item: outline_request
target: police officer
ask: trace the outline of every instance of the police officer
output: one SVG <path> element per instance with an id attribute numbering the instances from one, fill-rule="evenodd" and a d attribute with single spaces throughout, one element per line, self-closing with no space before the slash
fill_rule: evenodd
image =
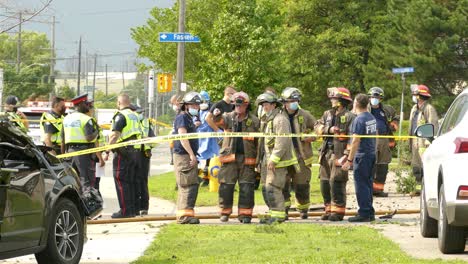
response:
<path id="1" fill-rule="evenodd" d="M 99 132 L 97 124 L 93 118 L 86 114 L 90 111 L 87 93 L 73 98 L 72 101 L 76 111 L 68 115 L 63 119 L 62 138 L 62 153 L 69 153 L 94 148 Z M 92 158 L 92 154 L 86 154 L 72 157 L 72 165 L 78 172 L 80 177 L 83 193 L 89 192 L 94 182 L 95 168 Z"/>
<path id="2" fill-rule="evenodd" d="M 351 132 L 353 136 L 349 154 L 346 161 L 341 168 L 348 171 L 353 163 L 353 171 L 357 201 L 359 206 L 358 215 L 349 218 L 348 222 L 369 222 L 375 220 L 375 211 L 373 207 L 372 186 L 373 172 L 373 168 L 375 164 L 376 157 L 375 153 L 376 145 L 376 139 L 371 137 L 377 133 L 377 125 L 375 117 L 368 112 L 369 97 L 364 94 L 359 94 L 355 97 L 353 109 L 357 115 L 352 124 Z M 362 138 L 358 136 L 367 136 Z"/>
<path id="3" fill-rule="evenodd" d="M 410 128 L 409 135 L 414 136 L 414 131 L 418 126 L 429 123 L 433 124 L 435 133 L 438 131 L 438 115 L 436 110 L 429 102 L 431 95 L 429 88 L 424 85 L 417 85 L 412 91 L 412 100 L 415 104 L 412 108 L 410 115 Z M 413 170 L 413 174 L 417 180 L 416 193 L 414 194 L 420 194 L 422 178 L 423 178 L 423 173 L 421 157 L 427 146 L 428 143 L 425 139 L 420 138 L 416 139 L 410 139 L 410 147 L 412 154 L 411 165 Z"/>
<path id="4" fill-rule="evenodd" d="M 398 128 L 399 117 L 393 107 L 382 103 L 384 96 L 384 92 L 382 88 L 378 87 L 373 87 L 369 90 L 368 95 L 370 98 L 370 113 L 376 118 L 377 124 L 377 131 L 378 135 L 392 135 Z M 392 157 L 391 147 L 392 149 L 395 145 L 394 139 L 386 138 L 377 138 L 376 143 L 376 165 L 374 170 L 373 183 L 373 195 L 379 197 L 387 197 L 388 193 L 384 192 L 384 186 L 386 181 L 388 170 L 388 165 L 391 161 Z"/>
<path id="5" fill-rule="evenodd" d="M 227 222 L 232 211 L 234 190 L 237 182 L 239 182 L 239 193 L 238 218 L 241 223 L 250 223 L 252 217 L 254 202 L 255 167 L 257 154 L 258 138 L 250 137 L 226 137 L 223 141 L 219 159 L 222 164 L 218 177 L 220 183 L 219 192 L 219 205 L 221 209 L 221 214 L 220 221 Z M 224 113 L 222 117 L 223 129 L 227 132 L 259 132 L 260 121 L 255 115 L 250 112 L 251 108 L 249 96 L 244 92 L 235 92 L 232 97 L 235 104 L 235 111 L 228 113 Z"/>
<path id="6" fill-rule="evenodd" d="M 288 167 L 293 166 L 296 171 L 300 170 L 293 146 L 291 137 L 279 137 L 271 136 L 260 140 L 259 147 L 259 159 L 261 158 L 262 187 L 262 191 L 264 199 L 269 208 L 269 218 L 262 219 L 261 223 L 268 223 L 281 222 L 285 221 L 285 203 L 283 191 L 286 183 L 286 178 L 288 171 Z M 281 113 L 281 106 L 276 95 L 269 93 L 263 93 L 257 97 L 257 104 L 262 106 L 264 112 L 261 131 L 267 133 L 291 133 L 289 121 L 285 115 Z"/>
<path id="7" fill-rule="evenodd" d="M 6 98 L 5 105 L 5 110 L 8 114 L 10 119 L 18 128 L 24 132 L 28 132 L 29 123 L 25 114 L 18 110 L 17 104 L 19 100 L 16 96 L 11 95 Z"/>
<path id="8" fill-rule="evenodd" d="M 65 113 L 66 108 L 64 99 L 59 97 L 54 97 L 52 100 L 52 109 L 48 111 L 43 113 L 40 119 L 41 140 L 43 141 L 45 145 L 54 149 L 50 152 L 55 155 L 61 154 L 61 133 L 63 117 Z"/>
<path id="9" fill-rule="evenodd" d="M 199 224 L 199 220 L 195 216 L 194 209 L 198 193 L 199 184 L 197 160 L 196 155 L 198 148 L 198 139 L 182 139 L 174 141 L 174 167 L 178 189 L 177 212 L 177 223 L 182 224 Z M 182 102 L 181 112 L 176 118 L 174 122 L 174 133 L 180 135 L 196 132 L 196 128 L 192 117 L 199 115 L 199 106 L 202 101 L 200 94 L 196 92 L 190 92 L 184 95 Z"/>
<path id="10" fill-rule="evenodd" d="M 292 186 L 295 192 L 296 200 L 296 207 L 299 211 L 302 219 L 308 219 L 308 211 L 310 204 L 310 183 L 311 175 L 312 155 L 313 155 L 311 142 L 315 141 L 315 137 L 302 137 L 304 138 L 293 137 L 292 140 L 295 151 L 300 167 L 300 171 L 296 171 L 293 167 L 289 167 L 288 172 L 288 180 L 286 184 L 285 199 L 286 207 L 288 210 L 288 202 L 290 206 L 290 180 L 292 180 Z M 300 108 L 299 104 L 302 97 L 302 93 L 299 89 L 292 87 L 286 87 L 283 91 L 281 95 L 284 105 L 284 113 L 287 117 L 289 121 L 291 129 L 291 133 L 311 133 L 314 129 L 316 119 L 307 111 Z M 289 212 L 286 209 L 286 214 Z"/>
<path id="11" fill-rule="evenodd" d="M 119 218 L 134 217 L 136 213 L 135 203 L 136 183 L 138 164 L 137 162 L 140 157 L 140 145 L 128 146 L 115 149 L 113 161 L 113 166 L 114 180 L 120 208 L 120 210 L 112 214 L 111 218 Z M 131 106 L 130 99 L 128 94 L 119 94 L 117 102 L 118 109 L 112 120 L 112 131 L 110 135 L 109 144 L 121 143 L 141 138 L 141 129 L 138 115 L 129 107 Z"/>
<path id="12" fill-rule="evenodd" d="M 353 113 L 348 110 L 348 106 L 352 101 L 351 94 L 347 88 L 341 87 L 338 88 L 334 87 L 327 90 L 328 96 L 331 102 L 332 108 L 324 112 L 323 116 L 319 119 L 316 128 L 316 132 L 321 135 L 329 135 L 334 137 L 326 137 L 320 149 L 320 155 L 319 160 L 320 168 L 319 172 L 320 178 L 320 188 L 324 200 L 325 210 L 325 214 L 321 216 L 321 220 L 342 221 L 345 214 L 346 204 L 346 184 L 348 180 L 348 171 L 341 168 L 342 165 L 346 160 L 349 151 L 347 147 L 349 140 L 348 136 L 350 131 L 350 127 L 355 116 Z"/>
<path id="13" fill-rule="evenodd" d="M 151 151 L 153 147 L 153 144 L 141 144 L 140 158 L 139 160 L 136 181 L 137 188 L 136 189 L 136 215 L 148 215 L 149 203 L 148 179 L 150 168 L 150 163 L 152 154 Z M 136 107 L 136 112 L 138 115 L 141 128 L 142 132 L 142 138 L 154 137 L 155 135 L 153 127 L 149 119 L 143 116 L 144 110 L 140 107 Z"/>

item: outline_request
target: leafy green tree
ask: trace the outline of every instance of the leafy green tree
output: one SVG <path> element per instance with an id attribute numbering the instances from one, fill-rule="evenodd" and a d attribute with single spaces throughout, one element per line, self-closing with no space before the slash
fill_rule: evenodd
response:
<path id="1" fill-rule="evenodd" d="M 105 92 L 98 90 L 95 92 L 95 95 L 94 104 L 96 108 L 117 108 L 116 102 L 117 100 L 117 96 L 119 95 L 111 93 L 106 96 L 105 93 Z"/>
<path id="2" fill-rule="evenodd" d="M 57 96 L 64 98 L 65 100 L 69 100 L 75 97 L 76 95 L 76 93 L 74 89 L 72 88 L 67 84 L 65 85 L 57 88 Z"/>

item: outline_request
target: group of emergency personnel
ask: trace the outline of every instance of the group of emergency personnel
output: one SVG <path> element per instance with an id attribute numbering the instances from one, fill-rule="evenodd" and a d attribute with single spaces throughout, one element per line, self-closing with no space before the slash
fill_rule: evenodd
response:
<path id="1" fill-rule="evenodd" d="M 325 111 L 320 119 L 316 120 L 311 113 L 301 108 L 300 104 L 303 94 L 299 89 L 292 87 L 285 88 L 279 97 L 270 89 L 257 97 L 255 101 L 258 108 L 257 115 L 253 110 L 252 101 L 246 92 L 237 92 L 234 87 L 226 87 L 223 100 L 214 105 L 205 119 L 214 131 L 237 132 L 257 132 L 287 134 L 315 134 L 324 138 L 319 151 L 319 169 L 320 186 L 325 208 L 321 220 L 342 221 L 346 211 L 346 187 L 348 179 L 348 170 L 341 167 L 348 161 L 347 168 L 352 162 L 349 158 L 352 125 L 356 115 L 351 109 L 353 101 L 350 91 L 343 87 L 334 87 L 327 90 L 331 105 L 330 109 Z M 262 224 L 286 221 L 291 203 L 291 187 L 295 193 L 295 205 L 302 219 L 307 219 L 310 203 L 310 188 L 312 157 L 312 143 L 317 137 L 234 137 L 226 136 L 222 141 L 219 156 L 221 167 L 218 178 L 220 184 L 219 190 L 220 221 L 227 222 L 233 212 L 235 186 L 239 185 L 238 220 L 242 223 L 251 223 L 254 204 L 255 178 L 256 172 L 261 172 L 262 193 L 269 210 L 268 217 L 261 219 Z M 194 208 L 197 198 L 199 182 L 196 155 L 198 148 L 198 139 L 175 140 L 175 171 L 179 190 L 177 206 L 178 210 L 177 219 L 180 224 L 196 224 L 200 221 L 195 217 Z M 375 119 L 375 134 L 383 136 L 392 135 L 398 128 L 399 117 L 393 107 L 382 103 L 385 97 L 383 88 L 373 86 L 368 92 L 368 111 Z M 392 155 L 391 150 L 395 145 L 395 139 L 386 137 L 378 137 L 375 144 L 375 164 L 365 173 L 372 176 L 370 200 L 372 203 L 372 195 L 379 197 L 387 197 L 384 187 Z M 177 116 L 174 125 L 174 134 L 194 133 L 200 104 L 203 100 L 201 95 L 196 92 L 188 92 L 180 102 L 181 113 Z M 438 120 L 434 109 L 427 101 L 430 97 L 429 89 L 423 85 L 418 85 L 418 89 L 412 91 L 415 103 L 411 116 L 411 135 L 417 125 Z M 418 181 L 418 173 L 422 173 L 421 166 L 417 163 L 421 147 L 415 139 L 412 143 L 413 149 L 413 167 Z M 360 217 L 352 220 L 362 221 Z"/>
<path id="2" fill-rule="evenodd" d="M 260 94 L 254 103 L 248 94 L 230 86 L 225 89 L 223 100 L 215 104 L 204 117 L 213 131 L 238 132 L 259 132 L 279 134 L 314 134 L 324 138 L 319 151 L 319 168 L 320 188 L 325 208 L 321 220 L 342 221 L 346 210 L 346 187 L 348 179 L 348 170 L 341 167 L 349 162 L 351 126 L 356 116 L 350 109 L 353 101 L 350 91 L 343 87 L 328 88 L 327 93 L 331 106 L 318 120 L 300 106 L 303 95 L 299 88 L 286 87 L 279 98 L 271 88 Z M 233 211 L 235 186 L 239 185 L 238 220 L 242 223 L 250 223 L 252 218 L 256 175 L 260 173 L 264 200 L 269 209 L 268 217 L 261 219 L 263 223 L 284 222 L 287 218 L 291 203 L 291 188 L 295 193 L 295 205 L 302 219 L 307 219 L 310 203 L 310 186 L 313 151 L 312 144 L 317 137 L 235 137 L 225 136 L 221 142 L 219 157 L 221 164 L 219 176 L 219 195 L 220 221 L 227 222 Z M 114 144 L 154 136 L 154 132 L 148 119 L 143 117 L 141 108 L 133 106 L 127 93 L 119 95 L 117 101 L 118 110 L 112 119 L 111 135 L 107 143 L 93 113 L 93 103 L 84 94 L 72 99 L 75 111 L 65 116 L 64 99 L 56 97 L 52 101 L 52 109 L 44 113 L 40 121 L 42 140 L 52 154 L 70 153 L 108 144 Z M 151 155 L 151 144 L 124 146 L 113 150 L 113 174 L 120 210 L 111 215 L 114 219 L 148 214 L 149 200 L 147 181 Z M 196 224 L 200 221 L 195 216 L 194 209 L 198 193 L 199 184 L 197 152 L 198 139 L 180 139 L 173 142 L 174 164 L 178 191 L 177 208 L 177 222 L 183 224 Z M 384 104 L 384 89 L 373 86 L 368 92 L 368 111 L 376 119 L 376 135 L 390 135 L 398 129 L 399 117 L 391 106 Z M 174 122 L 173 134 L 196 133 L 201 103 L 206 102 L 206 95 L 202 96 L 196 92 L 187 92 L 178 103 L 173 103 L 178 114 Z M 384 197 L 388 195 L 384 190 L 389 165 L 392 157 L 391 150 L 395 145 L 394 139 L 377 137 L 375 151 L 376 160 L 373 169 L 373 196 Z M 432 97 L 426 85 L 419 85 L 412 90 L 414 104 L 410 116 L 410 136 L 420 124 L 431 123 L 438 129 L 438 119 L 436 109 L 427 101 Z M 103 167 L 109 155 L 108 151 L 75 156 L 71 157 L 71 164 L 79 173 L 83 193 L 99 188 L 99 182 L 95 175 L 96 162 Z M 421 155 L 427 144 L 423 139 L 411 140 L 413 174 L 419 184 L 423 176 L 422 172 Z M 20 130 L 27 131 L 26 118 L 16 108 L 18 98 L 11 96 L 6 99 L 6 111 Z M 257 114 L 253 109 L 253 103 L 258 107 Z"/>

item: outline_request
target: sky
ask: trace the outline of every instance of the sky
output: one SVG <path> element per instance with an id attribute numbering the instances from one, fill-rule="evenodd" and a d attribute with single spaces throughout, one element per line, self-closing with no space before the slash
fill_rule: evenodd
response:
<path id="1" fill-rule="evenodd" d="M 175 0 L 58 0 L 52 0 L 50 7 L 45 10 L 40 17 L 33 18 L 37 21 L 52 21 L 51 16 L 55 16 L 57 21 L 56 28 L 56 40 L 57 58 L 67 58 L 78 55 L 78 39 L 82 37 L 82 55 L 89 54 L 124 54 L 117 56 L 99 58 L 98 67 L 104 68 L 107 63 L 110 71 L 119 71 L 127 69 L 127 64 L 134 64 L 134 55 L 125 53 L 134 53 L 138 47 L 131 37 L 131 28 L 137 26 L 144 25 L 149 16 L 149 11 L 154 7 L 171 7 Z M 38 10 L 46 0 L 0 0 L 0 7 L 7 5 L 12 10 Z M 32 30 L 44 32 L 51 37 L 51 25 L 37 22 L 26 22 L 23 27 L 24 30 Z M 59 61 L 56 69 L 61 70 L 72 67 L 72 62 Z M 1 9 L 0 14 L 6 9 Z"/>

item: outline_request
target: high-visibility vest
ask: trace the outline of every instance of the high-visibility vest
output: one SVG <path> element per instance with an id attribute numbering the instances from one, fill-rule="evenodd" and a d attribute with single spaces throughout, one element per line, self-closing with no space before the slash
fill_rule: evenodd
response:
<path id="1" fill-rule="evenodd" d="M 46 134 L 44 128 L 44 123 L 50 122 L 57 130 L 57 132 L 53 134 L 52 135 L 51 139 L 52 143 L 59 144 L 61 144 L 62 139 L 61 138 L 61 134 L 62 126 L 63 116 L 62 116 L 58 118 L 48 112 L 44 112 L 41 117 L 40 121 L 41 141 L 44 142 L 45 140 L 45 136 Z"/>
<path id="2" fill-rule="evenodd" d="M 128 139 L 133 136 L 136 136 L 138 140 L 139 139 L 141 138 L 142 134 L 140 123 L 138 116 L 135 112 L 129 109 L 125 109 L 117 112 L 115 116 L 120 113 L 121 114 L 125 117 L 126 122 L 126 126 L 122 129 L 121 134 L 117 142 L 118 143 L 122 142 Z"/>
<path id="3" fill-rule="evenodd" d="M 22 121 L 21 122 L 22 117 L 20 116 L 15 112 L 7 112 L 11 121 L 21 130 L 24 132 L 27 132 L 28 130 Z"/>
<path id="4" fill-rule="evenodd" d="M 148 118 L 144 118 L 143 115 L 140 114 L 139 116 L 141 129 L 142 133 L 142 138 L 146 138 L 149 137 L 149 132 L 151 127 L 151 123 L 150 123 Z M 150 149 L 155 147 L 157 145 L 153 143 L 148 143 L 143 145 L 145 150 L 150 150 Z"/>
<path id="5" fill-rule="evenodd" d="M 85 114 L 78 112 L 74 112 L 74 113 L 67 115 L 63 120 L 64 138 L 65 144 L 76 143 L 92 143 L 96 141 L 96 138 L 90 141 L 86 140 L 85 129 L 85 125 L 93 118 Z"/>

